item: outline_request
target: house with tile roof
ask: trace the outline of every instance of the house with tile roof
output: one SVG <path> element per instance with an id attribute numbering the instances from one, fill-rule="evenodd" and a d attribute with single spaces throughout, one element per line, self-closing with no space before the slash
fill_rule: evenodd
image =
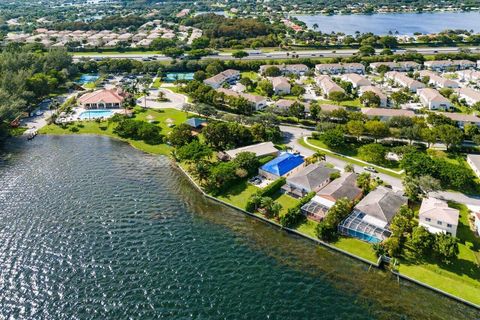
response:
<path id="1" fill-rule="evenodd" d="M 286 184 L 282 188 L 285 192 L 295 197 L 300 198 L 304 196 L 310 192 L 316 192 L 327 185 L 330 181 L 331 174 L 339 172 L 338 170 L 327 167 L 323 164 L 319 163 L 315 163 L 307 166 L 300 171 L 286 179 Z"/>
<path id="2" fill-rule="evenodd" d="M 339 177 L 317 192 L 317 195 L 309 202 L 302 206 L 301 210 L 304 215 L 316 221 L 321 221 L 326 215 L 329 209 L 334 205 L 336 201 L 342 198 L 346 198 L 352 201 L 361 199 L 362 191 L 356 184 L 357 174 L 351 172 L 349 173 L 344 173 Z"/>
<path id="3" fill-rule="evenodd" d="M 421 65 L 413 61 L 400 61 L 396 62 L 374 62 L 369 65 L 373 72 L 378 72 L 379 67 L 384 66 L 388 67 L 389 71 L 406 72 L 412 71 L 420 69 Z"/>
<path id="4" fill-rule="evenodd" d="M 442 95 L 436 90 L 431 88 L 421 88 L 423 89 L 418 89 L 417 94 L 419 95 L 421 103 L 430 110 L 441 110 L 445 111 L 453 109 L 453 106 L 450 100 L 446 98 Z"/>
<path id="5" fill-rule="evenodd" d="M 82 107 L 86 109 L 111 109 L 122 108 L 125 97 L 121 91 L 117 89 L 102 89 L 87 93 L 78 98 L 78 104 Z"/>
<path id="6" fill-rule="evenodd" d="M 354 208 L 352 212 L 338 227 L 339 232 L 344 235 L 354 237 L 372 243 L 377 243 L 383 241 L 391 235 L 389 228 L 391 222 L 393 218 L 398 212 L 402 206 L 407 204 L 407 198 L 403 196 L 401 192 L 395 192 L 388 188 L 380 186 L 365 196 Z"/>
<path id="7" fill-rule="evenodd" d="M 418 73 L 422 77 L 428 77 L 429 81 L 428 80 L 428 84 L 433 86 L 437 88 L 458 88 L 460 85 L 456 82 L 452 80 L 443 77 L 432 71 L 428 70 L 423 70 Z"/>
<path id="8" fill-rule="evenodd" d="M 372 82 L 365 77 L 356 73 L 347 73 L 341 76 L 342 80 L 349 82 L 352 84 L 353 88 L 358 88 L 364 86 L 371 86 Z"/>
<path id="9" fill-rule="evenodd" d="M 388 98 L 386 94 L 379 88 L 375 86 L 369 85 L 365 86 L 363 86 L 359 88 L 359 92 L 361 96 L 362 95 L 366 92 L 372 92 L 380 98 L 380 105 L 378 105 L 382 108 L 386 108 L 388 105 Z"/>
<path id="10" fill-rule="evenodd" d="M 208 85 L 215 89 L 220 88 L 224 83 L 232 84 L 236 81 L 240 79 L 240 73 L 238 70 L 228 69 L 221 72 L 216 75 L 211 77 L 204 80 L 204 84 Z"/>
<path id="11" fill-rule="evenodd" d="M 457 231 L 459 216 L 459 210 L 449 207 L 446 201 L 445 201 L 431 197 L 423 199 L 419 212 L 419 225 L 425 227 L 430 233 L 444 233 L 449 234 L 455 237 Z"/>
<path id="12" fill-rule="evenodd" d="M 324 75 L 320 75 L 322 76 L 317 76 L 315 79 L 317 86 L 321 89 L 323 93 L 325 98 L 328 98 L 331 93 L 334 92 L 340 92 L 345 93 L 345 90 L 342 88 L 336 83 L 328 76 Z"/>
<path id="13" fill-rule="evenodd" d="M 421 82 L 409 77 L 405 74 L 400 72 L 394 71 L 390 71 L 386 73 L 385 72 L 385 77 L 390 80 L 391 80 L 398 85 L 406 88 L 410 91 L 415 93 L 418 89 L 425 88 L 425 84 Z"/>
<path id="14" fill-rule="evenodd" d="M 290 94 L 291 86 L 289 80 L 285 77 L 280 77 L 272 77 L 270 80 L 272 84 L 274 92 L 277 95 L 285 95 Z"/>

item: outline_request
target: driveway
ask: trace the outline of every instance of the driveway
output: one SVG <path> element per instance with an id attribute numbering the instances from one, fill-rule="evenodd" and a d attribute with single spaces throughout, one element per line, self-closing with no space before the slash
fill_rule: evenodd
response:
<path id="1" fill-rule="evenodd" d="M 148 96 L 139 98 L 136 102 L 142 107 L 146 105 L 147 108 L 159 109 L 166 108 L 173 108 L 181 110 L 183 106 L 187 103 L 187 97 L 182 94 L 176 93 L 168 89 L 162 88 L 158 89 L 152 89 Z M 161 102 L 157 101 L 159 92 L 163 92 L 165 97 L 169 101 Z"/>

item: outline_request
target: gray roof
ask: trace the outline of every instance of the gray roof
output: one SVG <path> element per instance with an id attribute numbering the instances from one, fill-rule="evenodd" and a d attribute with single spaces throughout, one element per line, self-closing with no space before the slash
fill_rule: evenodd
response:
<path id="1" fill-rule="evenodd" d="M 381 186 L 376 189 L 363 198 L 354 208 L 368 215 L 378 219 L 385 222 L 389 224 L 393 218 L 399 210 L 401 206 L 407 203 L 407 199 L 399 193 L 394 192 L 390 189 Z"/>
<path id="2" fill-rule="evenodd" d="M 293 176 L 287 179 L 287 184 L 292 184 L 296 186 L 300 187 L 306 190 L 312 191 L 322 184 L 325 180 L 329 179 L 331 174 L 338 171 L 338 170 L 326 167 L 321 164 L 310 164 L 304 169 Z"/>
<path id="3" fill-rule="evenodd" d="M 316 195 L 330 199 L 338 200 L 345 197 L 351 200 L 353 200 L 359 196 L 363 191 L 356 185 L 357 175 L 352 172 L 350 173 L 344 173 L 338 178 L 333 181 L 320 191 Z"/>

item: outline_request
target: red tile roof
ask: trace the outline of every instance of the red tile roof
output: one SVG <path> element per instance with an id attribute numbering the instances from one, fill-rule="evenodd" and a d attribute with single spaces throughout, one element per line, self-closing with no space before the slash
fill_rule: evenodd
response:
<path id="1" fill-rule="evenodd" d="M 109 90 L 104 89 L 98 90 L 82 95 L 78 100 L 81 104 L 103 103 L 123 103 L 124 98 L 117 89 L 111 89 Z"/>

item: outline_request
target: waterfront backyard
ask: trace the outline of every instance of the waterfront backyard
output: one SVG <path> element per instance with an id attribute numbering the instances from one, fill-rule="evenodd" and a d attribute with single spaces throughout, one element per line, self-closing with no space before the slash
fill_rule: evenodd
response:
<path id="1" fill-rule="evenodd" d="M 42 134 L 64 135 L 75 134 L 94 134 L 107 136 L 124 141 L 136 148 L 145 152 L 153 154 L 169 155 L 172 149 L 171 147 L 164 143 L 158 144 L 149 144 L 141 140 L 136 140 L 119 137 L 114 131 L 116 124 L 109 120 L 99 121 L 92 120 L 90 121 L 82 121 L 64 125 L 49 124 L 38 131 Z M 160 110 L 146 109 L 135 107 L 132 119 L 136 120 L 149 121 L 160 127 L 162 135 L 166 135 L 171 131 L 173 126 L 181 124 L 187 120 L 188 113 L 183 112 L 176 109 L 162 109 Z"/>

